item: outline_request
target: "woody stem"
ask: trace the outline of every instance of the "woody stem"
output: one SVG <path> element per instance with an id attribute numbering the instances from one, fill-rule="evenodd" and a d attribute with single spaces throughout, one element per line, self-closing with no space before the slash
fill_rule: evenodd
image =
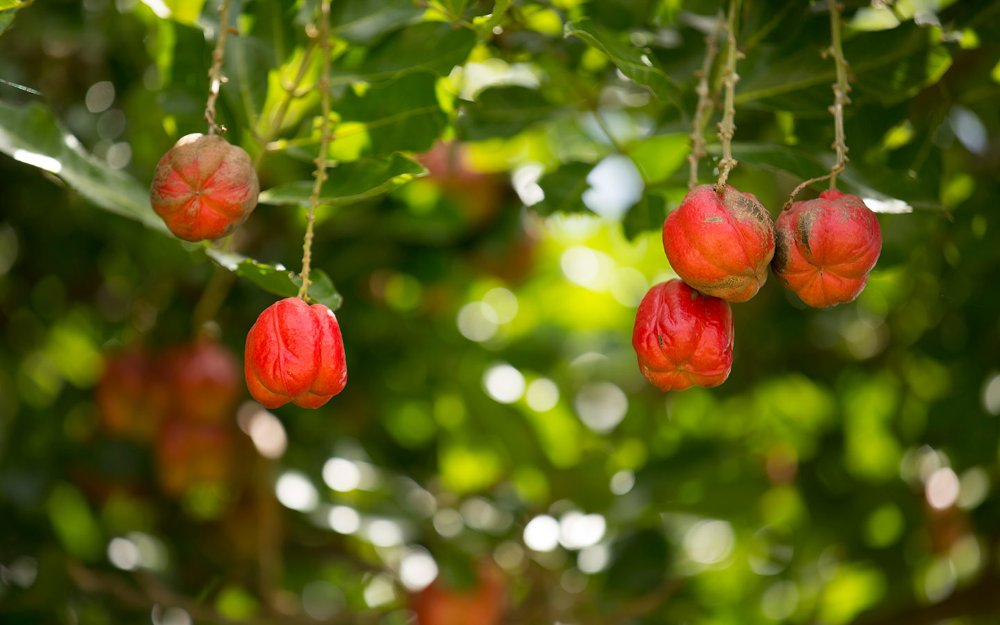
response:
<path id="1" fill-rule="evenodd" d="M 222 75 L 222 66 L 224 58 L 226 40 L 229 29 L 230 0 L 223 0 L 219 10 L 220 15 L 218 33 L 215 47 L 212 54 L 212 64 L 209 71 L 210 85 L 204 116 L 208 126 L 208 132 L 211 135 L 217 134 L 222 130 L 216 121 L 216 103 L 221 90 L 221 86 L 225 79 Z"/>
<path id="2" fill-rule="evenodd" d="M 841 8 L 835 0 L 829 0 L 829 7 L 831 34 L 831 52 L 834 59 L 836 71 L 836 81 L 833 86 L 834 96 L 834 103 L 830 109 L 834 117 L 835 139 L 833 146 L 836 152 L 836 162 L 830 172 L 830 189 L 836 188 L 837 175 L 844 171 L 848 160 L 843 118 L 844 107 L 850 102 L 848 95 L 850 89 L 847 73 L 848 65 L 843 53 L 841 31 Z"/>
<path id="3" fill-rule="evenodd" d="M 698 178 L 698 166 L 700 161 L 706 154 L 706 144 L 704 136 L 704 130 L 713 108 L 709 83 L 709 75 L 718 51 L 718 35 L 722 25 L 722 17 L 720 13 L 717 24 L 705 38 L 706 50 L 702 66 L 698 73 L 698 82 L 696 89 L 698 99 L 693 120 L 691 136 L 691 151 L 688 156 L 689 168 L 689 188 L 696 186 Z"/>
<path id="4" fill-rule="evenodd" d="M 736 31 L 737 15 L 740 5 L 740 0 L 730 0 L 726 22 L 727 40 L 727 53 L 723 82 L 725 89 L 724 108 L 723 117 L 719 125 L 719 137 L 722 149 L 722 158 L 719 165 L 720 171 L 716 189 L 720 191 L 724 188 L 731 170 L 739 163 L 732 157 L 732 142 L 736 128 L 734 120 L 735 116 L 735 86 L 739 79 L 736 69 L 736 64 L 738 56 Z"/>

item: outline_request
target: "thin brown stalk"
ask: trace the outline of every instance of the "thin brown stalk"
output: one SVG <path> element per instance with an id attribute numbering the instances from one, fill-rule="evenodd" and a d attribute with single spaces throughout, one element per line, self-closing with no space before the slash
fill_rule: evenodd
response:
<path id="1" fill-rule="evenodd" d="M 225 49 L 225 44 L 229 28 L 230 0 L 223 0 L 219 9 L 220 17 L 216 44 L 212 54 L 212 64 L 209 71 L 210 85 L 204 116 L 208 126 L 208 131 L 210 135 L 218 134 L 226 130 L 216 122 L 216 104 L 221 90 L 221 86 L 226 80 L 222 73 Z"/>
<path id="2" fill-rule="evenodd" d="M 719 125 L 719 137 L 722 149 L 722 158 L 719 165 L 719 177 L 717 183 L 717 189 L 720 193 L 727 182 L 729 174 L 738 163 L 732 156 L 732 141 L 736 131 L 735 118 L 735 86 L 739 79 L 736 69 L 736 65 L 739 54 L 737 47 L 737 17 L 740 6 L 740 0 L 730 0 L 726 22 L 727 40 L 726 61 L 723 80 L 725 92 L 723 117 Z"/>
<path id="3" fill-rule="evenodd" d="M 689 189 L 697 185 L 698 177 L 698 168 L 700 160 L 706 156 L 705 126 L 710 118 L 714 108 L 709 81 L 711 70 L 718 52 L 718 38 L 723 22 L 723 18 L 720 13 L 716 26 L 705 38 L 706 48 L 705 56 L 701 67 L 697 74 L 698 78 L 696 89 L 698 99 L 693 120 L 691 138 L 691 151 L 688 158 L 690 172 L 689 177 Z"/>

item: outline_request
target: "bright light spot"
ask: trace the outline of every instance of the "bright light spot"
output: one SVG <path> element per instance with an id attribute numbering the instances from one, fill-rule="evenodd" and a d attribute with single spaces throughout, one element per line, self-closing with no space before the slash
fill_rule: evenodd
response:
<path id="1" fill-rule="evenodd" d="M 361 484 L 361 472 L 356 464 L 349 460 L 334 457 L 329 459 L 325 464 L 322 471 L 322 475 L 325 483 L 332 489 L 339 492 L 349 492 L 354 490 Z"/>
<path id="2" fill-rule="evenodd" d="M 107 151 L 105 157 L 108 164 L 112 169 L 123 169 L 130 163 L 132 156 L 132 150 L 130 145 L 125 142 L 119 142 L 110 146 Z"/>
<path id="3" fill-rule="evenodd" d="M 954 471 L 948 466 L 937 470 L 931 474 L 925 485 L 925 496 L 930 506 L 938 510 L 949 508 L 957 502 L 960 488 L 960 482 Z"/>
<path id="4" fill-rule="evenodd" d="M 522 202 L 526 206 L 531 206 L 544 200 L 545 196 L 543 190 L 538 183 L 541 176 L 544 172 L 544 166 L 538 163 L 530 163 L 514 170 L 511 177 L 512 185 Z"/>
<path id="5" fill-rule="evenodd" d="M 990 485 L 988 473 L 982 467 L 973 467 L 964 472 L 960 479 L 960 492 L 957 503 L 963 509 L 970 510 L 975 508 L 981 504 L 986 498 L 989 492 Z"/>
<path id="6" fill-rule="evenodd" d="M 512 521 L 510 514 L 498 508 L 486 499 L 479 497 L 475 497 L 464 502 L 461 506 L 461 513 L 466 525 L 474 529 L 490 531 L 501 531 L 507 528 Z"/>
<path id="7" fill-rule="evenodd" d="M 498 364 L 488 368 L 483 377 L 483 386 L 487 394 L 498 402 L 506 404 L 515 402 L 521 398 L 525 391 L 525 378 L 516 368 L 508 364 Z"/>
<path id="8" fill-rule="evenodd" d="M 595 545 L 604 537 L 606 529 L 606 522 L 603 516 L 599 514 L 584 514 L 574 511 L 563 515 L 559 524 L 560 533 L 559 541 L 566 549 L 581 549 Z"/>
<path id="9" fill-rule="evenodd" d="M 355 509 L 345 506 L 333 506 L 328 513 L 328 522 L 331 528 L 335 531 L 342 534 L 353 534 L 359 530 L 361 525 L 361 518 L 359 514 Z"/>
<path id="10" fill-rule="evenodd" d="M 496 311 L 486 303 L 476 301 L 468 303 L 461 308 L 457 316 L 457 326 L 459 331 L 465 338 L 477 342 L 484 342 L 494 337 L 498 329 L 498 325 Z"/>
<path id="11" fill-rule="evenodd" d="M 438 567 L 433 557 L 423 550 L 413 550 L 402 558 L 399 571 L 400 579 L 405 588 L 412 592 L 420 591 L 432 583 L 438 574 Z"/>
<path id="12" fill-rule="evenodd" d="M 32 166 L 37 167 L 55 174 L 61 173 L 62 166 L 59 161 L 51 157 L 21 149 L 14 150 L 13 158 L 18 161 Z"/>
<path id="13" fill-rule="evenodd" d="M 443 509 L 435 513 L 432 522 L 435 529 L 441 536 L 448 538 L 454 537 L 461 533 L 464 528 L 464 523 L 462 515 L 454 509 Z"/>
<path id="14" fill-rule="evenodd" d="M 500 287 L 496 287 L 487 292 L 482 299 L 483 303 L 490 307 L 493 312 L 498 323 L 507 323 L 511 321 L 516 317 L 519 308 L 517 296 L 511 291 L 505 288 Z"/>
<path id="15" fill-rule="evenodd" d="M 379 519 L 371 522 L 366 529 L 366 535 L 369 541 L 374 545 L 378 547 L 388 547 L 397 546 L 403 544 L 404 540 L 402 529 L 398 523 L 387 519 Z"/>
<path id="16" fill-rule="evenodd" d="M 291 509 L 301 511 L 309 511 L 314 509 L 318 503 L 318 494 L 316 488 L 306 476 L 299 472 L 289 471 L 279 477 L 276 484 L 276 494 L 280 503 Z"/>
<path id="17" fill-rule="evenodd" d="M 523 563 L 525 556 L 524 550 L 518 543 L 511 541 L 506 541 L 497 546 L 493 554 L 495 560 L 501 567 L 507 570 L 515 570 Z"/>
<path id="18" fill-rule="evenodd" d="M 767 618 L 777 621 L 784 621 L 792 616 L 798 606 L 799 600 L 799 594 L 796 584 L 790 581 L 781 581 L 769 586 L 762 595 L 761 604 L 762 611 Z"/>
<path id="19" fill-rule="evenodd" d="M 633 161 L 625 155 L 614 154 L 603 159 L 588 174 L 587 181 L 592 187 L 582 193 L 583 204 L 599 215 L 614 220 L 620 220 L 630 207 L 641 199 L 644 188 L 644 184 L 641 175 Z"/>
<path id="20" fill-rule="evenodd" d="M 541 515 L 532 519 L 526 526 L 524 530 L 523 537 L 525 543 L 527 547 L 535 551 L 542 552 L 547 552 L 555 550 L 559 544 L 560 530 L 559 522 L 554 518 L 548 515 Z"/>
<path id="21" fill-rule="evenodd" d="M 966 149 L 975 154 L 984 155 L 988 147 L 988 131 L 977 115 L 969 109 L 959 106 L 954 106 L 951 111 L 950 122 L 955 135 Z"/>
<path id="22" fill-rule="evenodd" d="M 138 546 L 130 540 L 119 537 L 115 537 L 109 543 L 107 549 L 107 556 L 112 565 L 123 570 L 133 570 L 138 567 L 140 560 L 140 552 Z"/>
<path id="23" fill-rule="evenodd" d="M 863 201 L 869 209 L 876 213 L 895 214 L 904 214 L 913 212 L 913 207 L 903 200 L 895 199 L 889 199 L 863 198 Z"/>
<path id="24" fill-rule="evenodd" d="M 574 404 L 580 418 L 587 426 L 596 432 L 601 433 L 610 432 L 623 420 L 628 408 L 628 401 L 624 392 L 615 384 L 608 382 L 597 382 L 585 386 L 577 393 Z"/>
<path id="25" fill-rule="evenodd" d="M 168 557 L 166 548 L 162 541 L 156 537 L 142 532 L 130 532 L 127 537 L 137 548 L 139 552 L 139 566 L 152 570 L 161 571 L 166 569 L 168 561 Z"/>
<path id="26" fill-rule="evenodd" d="M 633 267 L 619 267 L 615 273 L 615 277 L 610 284 L 611 295 L 621 304 L 630 307 L 637 307 L 648 289 L 649 284 L 644 275 Z"/>
<path id="27" fill-rule="evenodd" d="M 596 288 L 601 271 L 600 257 L 596 251 L 584 246 L 573 246 L 564 251 L 560 260 L 561 269 L 568 280 L 579 285 L 589 288 Z"/>
<path id="28" fill-rule="evenodd" d="M 595 574 L 600 572 L 606 568 L 610 561 L 610 551 L 607 545 L 597 544 L 586 548 L 580 551 L 577 557 L 577 566 L 583 572 L 589 574 Z"/>
<path id="29" fill-rule="evenodd" d="M 985 409 L 990 415 L 995 416 L 1000 415 L 1000 373 L 995 373 L 987 380 L 983 387 L 982 396 L 982 402 Z"/>
<path id="30" fill-rule="evenodd" d="M 395 599 L 395 594 L 391 578 L 387 575 L 378 575 L 373 577 L 364 590 L 363 595 L 365 602 L 369 607 L 374 608 L 390 603 Z"/>
<path id="31" fill-rule="evenodd" d="M 161 608 L 157 603 L 152 610 L 151 619 L 154 625 L 192 625 L 192 621 L 189 614 L 181 608 L 175 607 Z"/>
<path id="32" fill-rule="evenodd" d="M 167 19 L 171 17 L 172 13 L 170 9 L 163 0 L 142 0 L 143 3 L 153 11 L 156 16 L 162 19 Z"/>
<path id="33" fill-rule="evenodd" d="M 696 523 L 688 530 L 684 538 L 684 547 L 689 558 L 698 563 L 708 565 L 716 564 L 726 559 L 733 550 L 735 540 L 733 531 L 728 522 L 716 520 L 704 520 Z"/>
<path id="34" fill-rule="evenodd" d="M 540 413 L 549 411 L 557 405 L 559 398 L 559 390 L 556 384 L 552 380 L 545 378 L 540 378 L 533 381 L 528 385 L 526 395 L 526 401 L 529 407 L 536 412 Z"/>
<path id="35" fill-rule="evenodd" d="M 258 452 L 265 458 L 276 459 L 283 455 L 287 447 L 287 435 L 283 426 L 278 418 L 255 402 L 247 402 L 243 404 L 237 414 L 237 421 L 241 428 L 251 439 Z"/>
<path id="36" fill-rule="evenodd" d="M 115 86 L 109 81 L 100 81 L 92 85 L 88 90 L 85 96 L 85 103 L 87 110 L 91 113 L 100 113 L 110 108 L 114 101 L 115 97 Z"/>
<path id="37" fill-rule="evenodd" d="M 635 483 L 635 476 L 633 472 L 625 470 L 621 470 L 613 475 L 610 484 L 610 488 L 613 494 L 621 496 L 626 494 L 631 491 Z"/>

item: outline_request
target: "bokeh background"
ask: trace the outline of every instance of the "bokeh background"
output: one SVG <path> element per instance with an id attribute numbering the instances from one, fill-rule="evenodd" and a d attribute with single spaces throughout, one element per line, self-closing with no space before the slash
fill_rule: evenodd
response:
<path id="1" fill-rule="evenodd" d="M 313 252 L 324 300 L 338 309 L 350 369 L 347 389 L 320 410 L 264 410 L 250 402 L 242 383 L 242 341 L 260 310 L 293 291 L 306 215 L 301 206 L 318 143 L 317 52 L 305 33 L 315 1 L 234 1 L 219 115 L 230 139 L 258 159 L 263 201 L 225 251 L 170 238 L 148 208 L 145 192 L 157 159 L 183 134 L 202 131 L 211 50 L 219 24 L 216 3 L 193 0 L 0 1 L 0 314 L 0 621 L 7 623 L 414 623 L 414 596 L 430 583 L 467 594 L 466 623 L 491 625 L 493 601 L 508 624 L 987 624 L 1000 622 L 1000 293 L 1000 63 L 1000 4 L 984 1 L 845 2 L 845 49 L 854 88 L 846 122 L 851 161 L 841 184 L 879 212 L 885 246 L 865 291 L 856 302 L 826 310 L 807 309 L 772 278 L 751 302 L 733 306 L 737 339 L 732 376 L 721 387 L 662 394 L 641 378 L 630 343 L 635 308 L 648 287 L 671 277 L 658 227 L 685 194 L 694 86 L 720 3 L 679 0 L 430 1 L 333 0 L 335 142 Z M 751 0 L 742 2 L 734 186 L 755 193 L 775 216 L 794 185 L 831 165 L 829 25 L 823 2 Z M 718 153 L 712 122 L 700 179 L 711 182 Z M 473 594 L 493 574 L 502 593 Z"/>

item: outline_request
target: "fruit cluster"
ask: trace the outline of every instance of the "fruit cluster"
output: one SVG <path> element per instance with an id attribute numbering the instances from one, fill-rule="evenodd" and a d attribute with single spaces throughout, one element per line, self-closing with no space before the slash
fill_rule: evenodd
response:
<path id="1" fill-rule="evenodd" d="M 238 366 L 235 357 L 225 348 L 212 340 L 200 339 L 156 353 L 134 347 L 109 354 L 105 360 L 104 371 L 95 391 L 95 400 L 103 428 L 110 435 L 154 445 L 157 475 L 164 492 L 179 496 L 195 485 L 225 483 L 231 475 L 235 442 L 235 414 L 240 395 Z"/>
<path id="2" fill-rule="evenodd" d="M 662 391 L 681 390 L 694 386 L 713 387 L 727 380 L 733 361 L 734 329 L 730 303 L 748 301 L 764 286 L 769 265 L 782 284 L 810 306 L 822 308 L 853 301 L 863 289 L 881 251 L 881 235 L 877 218 L 860 198 L 834 190 L 824 191 L 818 199 L 796 202 L 773 223 L 769 213 L 754 195 L 726 186 L 701 185 L 693 188 L 663 223 L 663 242 L 667 259 L 679 278 L 654 286 L 643 298 L 637 311 L 632 340 L 642 374 Z"/>

